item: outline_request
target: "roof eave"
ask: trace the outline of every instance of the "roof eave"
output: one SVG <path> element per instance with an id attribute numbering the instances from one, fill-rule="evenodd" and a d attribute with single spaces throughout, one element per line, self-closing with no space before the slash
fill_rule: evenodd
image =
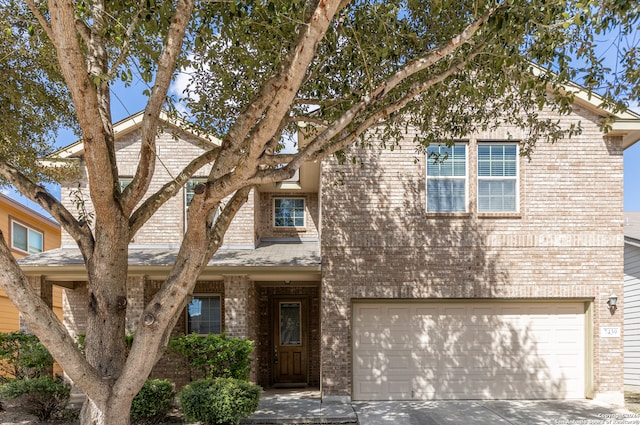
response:
<path id="1" fill-rule="evenodd" d="M 164 111 L 159 116 L 161 122 L 175 127 L 181 130 L 191 134 L 203 141 L 217 146 L 221 146 L 221 140 L 214 136 L 196 134 L 192 131 L 188 129 L 188 123 L 178 118 L 169 117 Z M 140 127 L 143 121 L 144 111 L 141 111 L 113 124 L 114 134 L 116 138 L 121 137 L 135 130 Z M 77 157 L 85 149 L 81 139 L 49 155 L 48 159 L 51 160 L 67 159 Z"/>
<path id="2" fill-rule="evenodd" d="M 266 281 L 287 279 L 298 281 L 319 281 L 321 276 L 321 264 L 314 265 L 274 266 L 219 266 L 213 265 L 207 266 L 199 276 L 198 280 L 220 280 L 223 276 L 234 275 L 246 275 L 253 281 L 262 280 Z M 32 275 L 45 276 L 47 280 L 55 282 L 63 282 L 84 281 L 88 280 L 85 265 L 75 265 L 52 266 L 44 265 L 21 265 L 21 268 L 26 275 Z M 172 269 L 172 265 L 151 266 L 145 265 L 129 265 L 129 275 L 143 275 L 152 279 L 161 279 L 166 277 Z"/>

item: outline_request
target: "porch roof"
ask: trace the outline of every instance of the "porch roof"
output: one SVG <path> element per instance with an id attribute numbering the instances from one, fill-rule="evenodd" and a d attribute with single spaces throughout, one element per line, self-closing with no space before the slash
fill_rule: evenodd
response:
<path id="1" fill-rule="evenodd" d="M 279 242 L 261 242 L 255 249 L 247 249 L 221 248 L 211 259 L 199 279 L 216 279 L 223 275 L 248 274 L 255 280 L 296 279 L 306 280 L 310 278 L 319 279 L 321 264 L 319 241 Z M 53 281 L 74 280 L 86 280 L 86 271 L 81 253 L 78 248 L 59 248 L 22 258 L 18 262 L 25 273 L 29 275 L 42 275 Z M 162 277 L 166 276 L 176 260 L 179 247 L 139 247 L 131 246 L 129 252 L 129 274 Z"/>

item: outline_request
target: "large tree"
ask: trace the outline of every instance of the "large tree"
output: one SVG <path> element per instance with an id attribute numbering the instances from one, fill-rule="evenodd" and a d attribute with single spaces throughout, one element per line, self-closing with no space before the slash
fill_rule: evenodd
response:
<path id="1" fill-rule="evenodd" d="M 539 140 L 553 141 L 579 128 L 566 128 L 538 114 L 543 103 L 565 114 L 571 107 L 571 93 L 564 89 L 571 79 L 579 79 L 588 90 L 598 90 L 613 111 L 638 96 L 638 51 L 627 34 L 637 31 L 639 9 L 634 2 L 571 0 L 408 0 L 397 2 L 370 0 L 129 1 L 125 0 L 0 0 L 0 67 L 1 71 L 0 176 L 48 211 L 77 242 L 88 270 L 88 323 L 84 355 L 53 314 L 36 295 L 4 243 L 0 244 L 0 285 L 19 308 L 29 326 L 88 397 L 82 412 L 82 424 L 127 424 L 132 400 L 160 356 L 201 270 L 220 245 L 226 229 L 254 185 L 288 179 L 303 162 L 335 154 L 344 159 L 343 149 L 355 143 L 376 148 L 393 147 L 409 126 L 417 128 L 416 147 L 423 150 L 429 143 L 461 138 L 477 129 L 513 122 L 529 130 L 521 148 L 526 156 Z M 128 245 L 142 225 L 201 168 L 212 163 L 206 184 L 198 185 L 188 213 L 188 226 L 174 268 L 143 312 L 130 353 L 124 348 Z M 52 177 L 34 158 L 50 153 L 55 129 L 73 124 L 83 143 L 94 217 L 90 224 L 74 216 L 40 184 Z M 219 137 L 223 144 L 202 154 L 157 193 L 147 194 L 156 164 L 155 139 L 162 109 L 183 116 L 196 129 Z M 137 96 L 146 96 L 138 168 L 130 185 L 120 190 L 111 113 L 111 86 L 120 79 Z M 300 130 L 303 123 L 310 142 L 295 153 L 281 153 L 282 140 Z M 598 49 L 599 37 L 621 41 L 613 47 L 618 64 L 608 70 Z M 168 96 L 171 83 L 181 71 L 190 81 L 182 96 Z M 138 94 L 132 79 L 144 80 L 148 88 Z M 225 198 L 222 214 L 213 213 Z"/>

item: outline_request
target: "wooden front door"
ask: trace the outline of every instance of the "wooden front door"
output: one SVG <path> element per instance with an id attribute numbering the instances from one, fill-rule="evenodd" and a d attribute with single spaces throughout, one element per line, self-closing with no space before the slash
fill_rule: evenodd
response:
<path id="1" fill-rule="evenodd" d="M 302 298 L 275 298 L 274 303 L 274 345 L 275 349 L 274 356 L 274 385 L 306 386 L 308 381 L 307 366 L 307 346 L 308 342 L 306 317 L 307 313 L 307 300 Z"/>

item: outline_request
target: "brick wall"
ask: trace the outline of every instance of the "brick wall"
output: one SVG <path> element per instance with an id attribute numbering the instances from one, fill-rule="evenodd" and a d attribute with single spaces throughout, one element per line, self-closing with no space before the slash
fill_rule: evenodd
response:
<path id="1" fill-rule="evenodd" d="M 256 202 L 256 190 L 252 189 L 246 202 L 237 213 L 229 227 L 224 237 L 224 246 L 232 248 L 252 249 L 256 246 L 255 221 L 254 211 Z"/>
<path id="2" fill-rule="evenodd" d="M 79 335 L 86 334 L 88 301 L 88 290 L 85 282 L 77 282 L 77 289 L 63 289 L 63 323 L 71 337 L 75 338 Z"/>
<path id="3" fill-rule="evenodd" d="M 28 281 L 32 287 L 48 307 L 51 309 L 53 308 L 53 287 L 51 282 L 46 280 L 43 276 L 28 276 Z M 19 331 L 21 332 L 30 333 L 29 328 L 24 319 L 22 313 L 19 313 Z"/>
<path id="4" fill-rule="evenodd" d="M 594 116 L 579 108 L 566 122 L 582 122 L 583 134 L 551 144 L 540 142 L 530 160 L 520 160 L 520 213 L 500 216 L 476 213 L 476 147 L 478 141 L 493 140 L 504 141 L 523 136 L 517 128 L 504 128 L 469 137 L 469 213 L 440 215 L 426 213 L 426 165 L 424 156 L 417 153 L 409 140 L 412 134 L 394 151 L 353 151 L 359 160 L 359 165 L 339 165 L 333 160 L 324 161 L 322 173 L 322 257 L 323 261 L 322 314 L 323 343 L 322 347 L 323 391 L 325 395 L 351 395 L 351 301 L 355 299 L 512 298 L 536 299 L 557 298 L 593 299 L 592 347 L 594 356 L 594 392 L 622 394 L 622 338 L 599 338 L 599 326 L 622 326 L 622 312 L 611 315 L 605 305 L 609 294 L 622 294 L 623 262 L 622 150 L 620 140 L 604 140 Z"/>
<path id="5" fill-rule="evenodd" d="M 156 165 L 154 177 L 146 194 L 151 195 L 172 179 L 192 160 L 203 153 L 203 146 L 201 141 L 193 136 L 169 126 L 156 139 L 158 161 Z M 132 244 L 137 245 L 177 245 L 181 242 L 185 223 L 185 195 L 183 190 L 162 206 L 136 234 Z M 251 193 L 248 203 L 240 210 L 225 237 L 225 244 L 246 247 L 255 247 L 255 240 L 253 220 L 253 200 L 255 196 Z M 119 173 L 120 177 L 130 177 L 134 175 L 138 164 L 140 141 L 140 131 L 136 130 L 118 137 L 116 157 L 118 161 Z M 90 213 L 93 209 L 87 188 L 88 181 L 85 169 L 81 167 L 81 177 L 79 181 L 66 182 L 61 185 L 61 201 L 74 215 L 78 210 L 78 198 L 82 199 L 85 208 Z M 62 246 L 75 246 L 75 242 L 67 233 L 62 231 Z M 211 166 L 206 166 L 197 172 L 194 178 L 206 178 Z"/>

